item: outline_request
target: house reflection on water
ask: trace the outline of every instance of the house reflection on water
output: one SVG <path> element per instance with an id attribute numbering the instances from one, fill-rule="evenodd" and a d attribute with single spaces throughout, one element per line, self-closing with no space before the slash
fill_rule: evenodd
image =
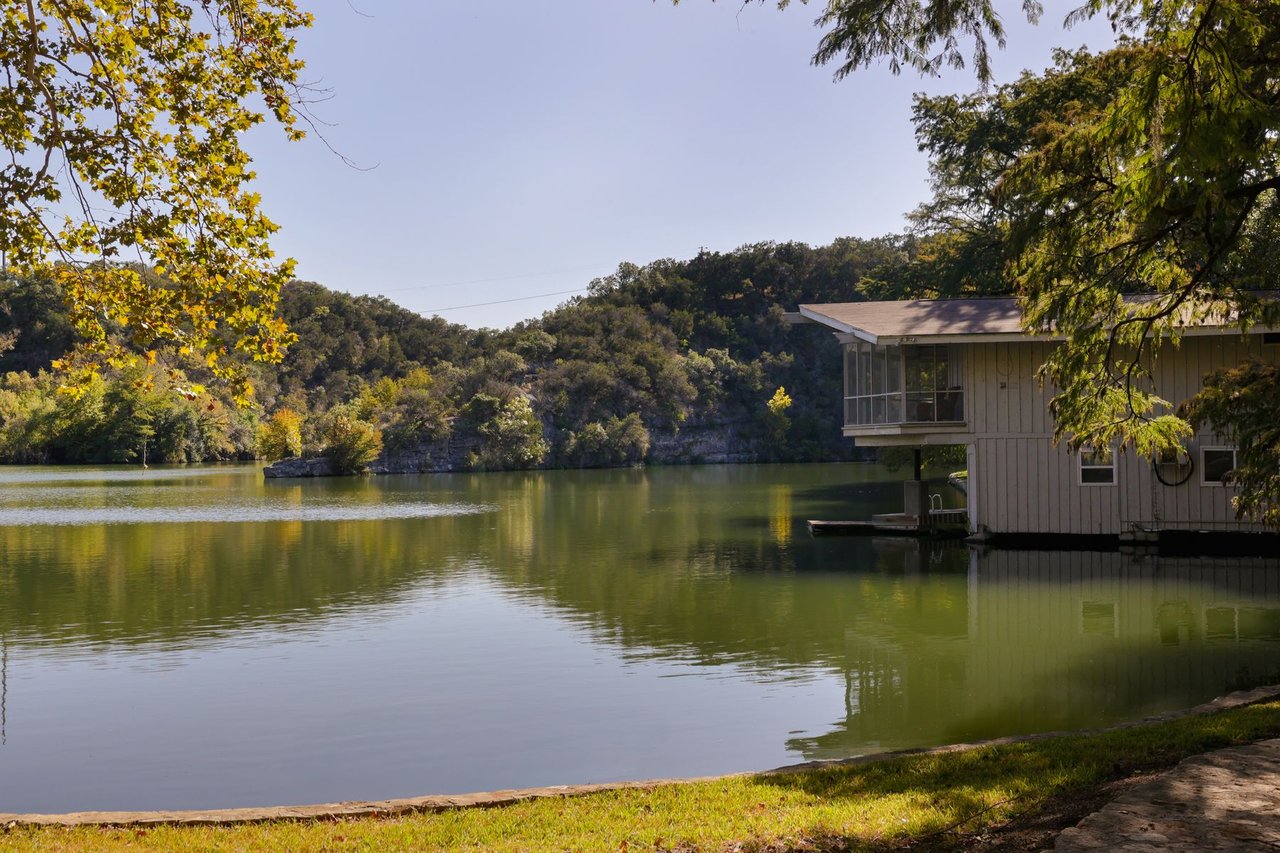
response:
<path id="1" fill-rule="evenodd" d="M 1092 727 L 1174 707 L 1189 707 L 1231 690 L 1280 680 L 1280 559 L 1135 556 L 1112 552 L 972 551 L 968 555 L 967 583 L 961 606 L 935 611 L 936 619 L 916 621 L 915 637 L 882 637 L 854 622 L 845 631 L 845 716 L 826 734 L 789 740 L 786 746 L 813 760 L 923 744 L 941 744 L 1025 732 Z M 909 541 L 895 549 L 909 597 L 914 576 L 919 594 L 927 594 L 929 570 L 964 558 L 938 545 Z"/>

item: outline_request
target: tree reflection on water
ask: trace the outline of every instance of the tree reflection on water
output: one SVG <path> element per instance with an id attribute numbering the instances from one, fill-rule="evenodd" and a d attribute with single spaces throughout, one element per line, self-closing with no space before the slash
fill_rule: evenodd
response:
<path id="1" fill-rule="evenodd" d="M 962 545 L 874 539 L 810 539 L 803 525 L 808 517 L 865 517 L 892 507 L 902 494 L 895 476 L 871 465 L 752 466 L 399 477 L 264 484 L 255 470 L 197 470 L 157 481 L 80 478 L 43 493 L 11 475 L 0 484 L 0 505 L 70 506 L 162 509 L 229 501 L 240 507 L 395 505 L 416 501 L 498 507 L 494 512 L 377 520 L 269 520 L 229 523 L 147 523 L 8 526 L 0 537 L 0 745 L 6 738 L 9 652 L 44 658 L 155 650 L 197 651 L 278 641 L 299 631 L 321 634 L 338 621 L 376 624 L 400 602 L 444 594 L 463 577 L 482 576 L 521 605 L 573 625 L 585 641 L 629 660 L 692 663 L 753 681 L 782 683 L 822 671 L 843 687 L 843 715 L 821 733 L 796 733 L 784 742 L 789 753 L 817 759 L 1039 730 L 1085 727 L 1198 703 L 1233 687 L 1274 676 L 1280 666 L 1277 560 L 1156 558 L 1087 552 L 975 552 Z M 443 648 L 471 678 L 504 679 L 501 660 L 466 662 L 467 649 Z"/>

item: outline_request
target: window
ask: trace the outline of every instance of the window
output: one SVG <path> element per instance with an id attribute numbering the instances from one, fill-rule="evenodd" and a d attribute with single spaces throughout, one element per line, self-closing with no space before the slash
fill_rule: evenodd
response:
<path id="1" fill-rule="evenodd" d="M 1083 447 L 1079 453 L 1080 485 L 1111 485 L 1115 483 L 1115 461 L 1114 454 L 1111 448 L 1099 448 Z"/>
<path id="2" fill-rule="evenodd" d="M 884 424 L 901 422 L 901 352 L 899 347 L 883 347 L 862 343 L 850 343 L 845 346 L 845 424 Z"/>
<path id="3" fill-rule="evenodd" d="M 905 347 L 904 358 L 905 389 L 905 422 L 964 422 L 963 385 L 961 378 L 961 356 L 955 348 L 937 345 Z"/>
<path id="4" fill-rule="evenodd" d="M 1236 467 L 1236 449 L 1231 447 L 1206 447 L 1201 450 L 1202 485 L 1220 486 L 1225 485 L 1225 476 Z"/>
<path id="5" fill-rule="evenodd" d="M 845 424 L 856 425 L 948 422 L 965 421 L 961 352 L 955 347 L 935 345 L 905 346 L 874 346 L 860 341 L 845 345 Z"/>
<path id="6" fill-rule="evenodd" d="M 1266 345 L 1280 345 L 1280 332 L 1264 332 L 1262 336 L 1262 342 Z"/>

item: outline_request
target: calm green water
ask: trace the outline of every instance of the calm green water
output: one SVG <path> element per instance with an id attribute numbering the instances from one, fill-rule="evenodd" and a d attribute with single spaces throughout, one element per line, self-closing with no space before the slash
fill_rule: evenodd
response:
<path id="1" fill-rule="evenodd" d="M 1115 721 L 1196 703 L 1280 671 L 1280 560 L 1133 560 L 1113 554 L 996 552 L 986 556 L 906 541 L 808 538 L 804 519 L 859 517 L 897 507 L 901 487 L 871 465 L 685 468 L 264 482 L 256 468 L 150 470 L 0 469 L 0 811 L 205 807 L 316 802 L 759 769 L 809 759 Z"/>

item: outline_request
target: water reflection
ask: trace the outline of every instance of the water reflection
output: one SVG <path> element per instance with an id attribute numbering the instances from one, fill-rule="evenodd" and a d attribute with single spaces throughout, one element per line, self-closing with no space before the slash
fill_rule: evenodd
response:
<path id="1" fill-rule="evenodd" d="M 0 632 L 0 747 L 7 742 L 7 710 L 8 688 L 8 644 L 3 634 Z"/>
<path id="2" fill-rule="evenodd" d="M 852 626 L 842 662 L 846 685 L 845 716 L 820 737 L 792 739 L 788 745 L 810 758 L 841 757 L 868 745 L 904 746 L 914 742 L 949 742 L 1009 733 L 1086 727 L 1195 704 L 1231 689 L 1274 680 L 1280 675 L 1280 608 L 1275 599 L 1279 561 L 1255 559 L 1136 558 L 1114 553 L 995 552 L 971 555 L 963 592 L 957 586 L 947 598 L 953 606 L 950 618 L 909 634 L 877 637 L 873 626 Z"/>
<path id="3" fill-rule="evenodd" d="M 1205 701 L 1233 686 L 1274 676 L 1280 661 L 1280 560 L 1131 559 L 1118 554 L 991 552 L 905 540 L 811 539 L 805 518 L 865 516 L 895 506 L 901 490 L 893 475 L 867 465 L 732 467 L 400 477 L 264 483 L 255 469 L 173 470 L 126 476 L 116 471 L 0 471 L 0 781 L 0 802 L 52 809 L 296 802 L 749 769 L 821 757 L 1109 722 Z M 117 760 L 92 759 L 109 729 Z"/>

